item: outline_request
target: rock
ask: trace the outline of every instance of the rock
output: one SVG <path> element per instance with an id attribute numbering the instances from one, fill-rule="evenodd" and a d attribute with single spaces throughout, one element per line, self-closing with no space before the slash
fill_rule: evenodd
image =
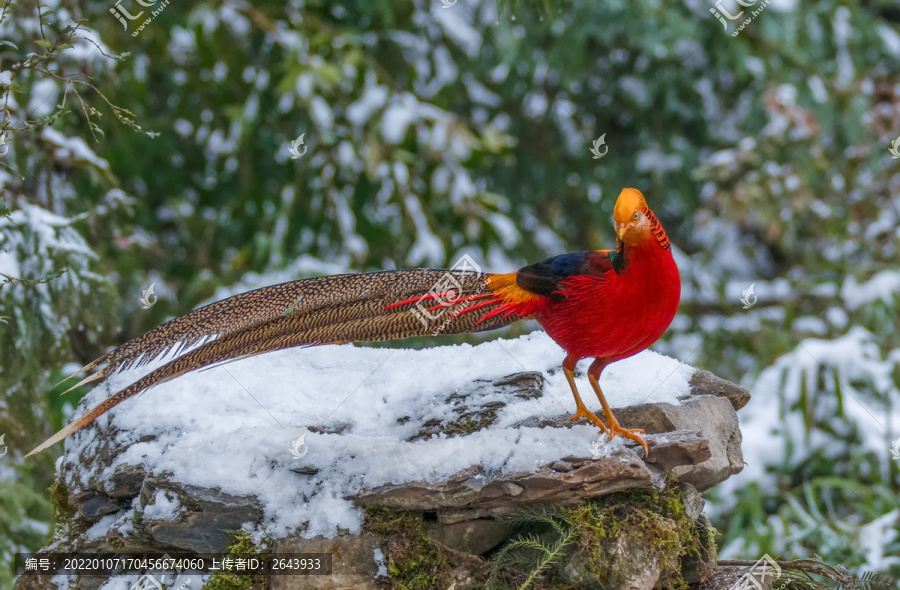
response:
<path id="1" fill-rule="evenodd" d="M 449 437 L 464 435 L 486 428 L 496 420 L 498 411 L 507 405 L 502 399 L 513 396 L 523 399 L 531 399 L 543 396 L 544 376 L 539 372 L 532 371 L 509 375 L 495 380 L 476 380 L 471 385 L 448 396 L 446 400 L 453 408 L 453 415 L 449 418 L 443 415 L 425 420 L 417 433 L 407 440 L 412 441 L 428 439 L 435 435 L 443 434 Z"/>
<path id="2" fill-rule="evenodd" d="M 678 399 L 688 399 L 694 396 L 710 395 L 723 397 L 728 399 L 735 411 L 739 410 L 745 406 L 750 400 L 750 395 L 749 391 L 735 384 L 721 378 L 708 371 L 697 369 L 690 380 L 690 391 L 686 396 L 682 396 Z"/>
<path id="3" fill-rule="evenodd" d="M 345 422 L 336 422 L 334 423 L 318 426 L 314 426 L 308 427 L 308 431 L 316 433 L 335 434 L 340 434 L 352 426 Z"/>
<path id="4" fill-rule="evenodd" d="M 511 387 L 511 393 L 524 399 L 531 399 L 541 397 L 543 393 L 544 378 L 542 373 L 535 371 L 528 371 L 514 374 L 496 380 L 492 382 L 495 387 Z"/>
<path id="5" fill-rule="evenodd" d="M 629 489 L 653 487 L 653 465 L 660 460 L 668 470 L 678 466 L 689 466 L 704 462 L 709 458 L 709 441 L 695 432 L 676 432 L 646 437 L 651 454 L 646 464 L 637 454 L 638 444 L 634 443 L 606 457 L 571 457 L 565 459 L 572 467 L 570 471 L 556 471 L 549 465 L 531 472 L 499 477 L 484 473 L 479 467 L 473 467 L 443 482 L 417 482 L 400 485 L 385 485 L 354 496 L 356 503 L 365 507 L 386 507 L 395 510 L 409 510 L 436 512 L 440 521 L 444 523 L 502 515 L 539 502 L 561 504 Z"/>
<path id="6" fill-rule="evenodd" d="M 562 472 L 567 472 L 572 470 L 572 466 L 569 462 L 565 461 L 554 461 L 549 467 L 555 471 Z"/>
<path id="7" fill-rule="evenodd" d="M 685 581 L 689 584 L 701 583 L 711 579 L 715 576 L 717 565 L 716 547 L 714 538 L 711 532 L 709 520 L 705 514 L 701 514 L 696 520 L 700 526 L 699 542 L 700 546 L 700 554 L 690 553 L 684 557 L 681 573 Z"/>
<path id="8" fill-rule="evenodd" d="M 126 507 L 130 502 L 129 498 L 114 499 L 105 494 L 99 493 L 93 490 L 87 490 L 71 497 L 70 502 L 77 509 L 81 516 L 87 520 L 93 521 L 104 515 L 114 513 Z"/>
<path id="9" fill-rule="evenodd" d="M 229 531 L 240 530 L 245 523 L 256 525 L 262 520 L 262 511 L 256 504 L 254 498 L 235 496 L 216 490 L 173 482 L 166 478 L 151 476 L 146 478 L 140 493 L 141 504 L 145 511 L 151 506 L 157 490 L 164 490 L 177 497 L 180 504 L 185 510 L 179 514 L 174 521 L 158 520 L 144 520 L 143 524 L 152 539 L 162 545 L 192 551 L 201 554 L 222 554 L 234 541 Z"/>
<path id="10" fill-rule="evenodd" d="M 114 472 L 104 490 L 111 498 L 124 498 L 133 497 L 139 493 L 142 487 L 147 474 L 143 467 L 138 465 L 122 464 L 116 466 Z"/>
<path id="11" fill-rule="evenodd" d="M 512 535 L 512 528 L 492 519 L 479 518 L 460 522 L 447 524 L 441 523 L 429 523 L 426 527 L 426 531 L 431 538 L 445 546 L 455 550 L 474 555 L 482 555 L 493 549 Z"/>
<path id="12" fill-rule="evenodd" d="M 603 544 L 608 559 L 615 567 L 610 581 L 617 590 L 652 590 L 659 579 L 662 569 L 657 555 L 648 542 L 638 537 L 620 537 Z"/>
<path id="13" fill-rule="evenodd" d="M 672 470 L 680 480 L 690 483 L 703 492 L 743 469 L 743 460 L 740 448 L 742 438 L 736 414 L 730 401 L 723 397 L 703 395 L 690 398 L 678 405 L 655 403 L 617 409 L 616 414 L 621 424 L 629 428 L 642 428 L 648 433 L 662 433 L 677 430 L 700 430 L 704 438 L 709 441 L 710 458 L 699 465 L 677 467 Z"/>
<path id="14" fill-rule="evenodd" d="M 16 581 L 14 587 L 15 590 L 55 590 L 59 587 L 51 580 L 56 576 L 37 574 L 39 575 L 27 575 L 19 576 Z"/>
<path id="15" fill-rule="evenodd" d="M 677 467 L 701 465 L 711 457 L 710 442 L 700 431 L 677 431 L 651 437 L 645 437 L 648 442 L 649 455 L 645 462 L 657 465 L 665 472 L 670 471 Z"/>
<path id="16" fill-rule="evenodd" d="M 623 427 L 644 428 L 649 451 L 647 458 L 637 443 L 619 438 L 605 445 L 588 441 L 564 458 L 558 454 L 533 468 L 513 473 L 472 465 L 443 480 L 389 483 L 344 495 L 362 509 L 387 509 L 425 516 L 421 530 L 447 560 L 443 589 L 452 584 L 481 579 L 486 566 L 483 557 L 508 542 L 514 530 L 499 517 L 537 506 L 571 506 L 615 492 L 666 487 L 669 474 L 677 475 L 686 517 L 706 526 L 701 492 L 742 470 L 741 436 L 735 411 L 747 403 L 748 392 L 705 371 L 696 371 L 680 404 L 654 403 L 614 409 Z M 115 463 L 126 449 L 118 447 L 113 426 L 103 431 L 94 455 L 64 462 L 59 476 L 68 488 L 68 500 L 83 527 L 68 527 L 74 536 L 55 539 L 51 550 L 89 552 L 194 552 L 198 554 L 223 554 L 233 542 L 232 533 L 246 526 L 259 526 L 265 518 L 259 501 L 254 495 L 237 495 L 176 480 L 172 475 L 138 465 Z M 364 529 L 359 533 L 304 539 L 300 531 L 272 541 L 275 553 L 332 553 L 333 567 L 331 576 L 271 576 L 268 587 L 274 590 L 345 589 L 376 590 L 390 577 L 384 566 L 397 537 Z M 477 380 L 440 398 L 445 402 L 441 412 L 430 410 L 395 420 L 406 428 L 399 440 L 416 441 L 438 436 L 450 438 L 463 437 L 493 425 L 511 398 L 534 400 L 543 396 L 544 374 L 525 371 L 493 380 Z M 585 588 L 648 590 L 660 581 L 662 565 L 640 536 L 605 540 L 601 549 L 611 573 L 600 581 L 577 555 L 561 563 L 554 571 L 565 580 Z M 713 552 L 699 560 L 684 560 L 682 573 L 690 584 L 713 579 L 715 556 Z M 574 427 L 567 414 L 524 417 L 510 428 L 568 429 Z M 295 473 L 298 482 L 325 480 L 328 469 L 286 461 L 282 468 Z M 335 437 L 352 435 L 354 425 L 336 422 L 307 428 L 310 432 Z M 125 525 L 97 535 L 79 533 L 110 514 Z M 21 577 L 16 590 L 37 588 L 33 577 Z M 93 590 L 104 582 L 82 580 L 78 589 Z M 111 471 L 112 475 L 104 480 L 94 475 Z M 709 537 L 700 543 L 714 551 Z M 155 504 L 159 498 L 168 498 L 165 504 Z M 178 511 L 170 510 L 176 498 Z"/>
<path id="17" fill-rule="evenodd" d="M 652 590 L 659 580 L 662 570 L 658 552 L 654 550 L 649 540 L 636 536 L 609 539 L 601 543 L 603 559 L 607 563 L 602 583 L 598 578 L 597 574 L 589 570 L 583 556 L 577 555 L 559 570 L 564 581 L 592 590 Z"/>
<path id="18" fill-rule="evenodd" d="M 289 539 L 278 541 L 273 552 L 283 554 L 316 553 L 332 553 L 332 574 L 312 576 L 284 575 L 274 575 L 270 577 L 269 590 L 376 590 L 383 587 L 376 584 L 376 576 L 380 572 L 375 558 L 376 552 L 380 552 L 381 538 L 373 534 L 364 533 L 357 535 L 347 535 L 328 539 L 320 537 L 309 539 Z"/>
<path id="19" fill-rule="evenodd" d="M 678 482 L 682 492 L 681 497 L 683 503 L 685 507 L 685 511 L 688 517 L 695 520 L 699 519 L 703 514 L 705 503 L 703 498 L 694 486 L 686 482 Z"/>
<path id="20" fill-rule="evenodd" d="M 524 492 L 524 488 L 520 485 L 513 482 L 503 482 L 501 485 L 506 493 L 514 498 Z"/>
<path id="21" fill-rule="evenodd" d="M 770 576 L 766 576 L 762 579 L 756 578 L 745 586 L 742 586 L 742 578 L 747 574 L 747 568 L 741 567 L 720 567 L 708 581 L 701 586 L 704 590 L 729 590 L 741 588 L 746 588 L 756 590 L 774 590 L 773 580 Z"/>
<path id="22" fill-rule="evenodd" d="M 104 515 L 114 513 L 129 505 L 133 497 L 137 496 L 141 489 L 146 473 L 142 467 L 134 465 L 123 464 L 116 467 L 108 482 L 94 481 L 85 489 L 69 495 L 68 500 L 71 506 L 77 510 L 83 518 L 89 521 L 93 521 Z"/>

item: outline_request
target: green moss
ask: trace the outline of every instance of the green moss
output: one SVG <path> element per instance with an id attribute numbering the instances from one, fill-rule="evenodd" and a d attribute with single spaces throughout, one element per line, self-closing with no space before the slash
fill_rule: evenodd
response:
<path id="1" fill-rule="evenodd" d="M 207 581 L 202 590 L 265 590 L 268 586 L 267 576 L 263 574 L 252 575 L 248 574 L 240 574 L 232 572 L 224 572 L 219 570 Z M 232 557 L 255 555 L 266 553 L 252 541 L 252 537 L 249 533 L 241 531 L 233 534 L 234 542 L 228 549 L 226 555 Z"/>
<path id="2" fill-rule="evenodd" d="M 495 403 L 476 411 L 463 414 L 454 420 L 445 422 L 436 418 L 425 422 L 417 434 L 409 440 L 426 440 L 438 432 L 449 437 L 453 437 L 471 434 L 491 426 L 497 420 L 497 410 L 505 404 Z M 455 399 L 451 396 L 450 400 Z"/>
<path id="3" fill-rule="evenodd" d="M 627 571 L 645 560 L 660 563 L 659 587 L 679 590 L 688 587 L 683 575 L 688 571 L 692 579 L 703 578 L 716 551 L 706 517 L 695 521 L 687 515 L 680 488 L 672 481 L 664 491 L 644 490 L 623 492 L 585 501 L 563 508 L 537 507 L 503 518 L 521 533 L 505 544 L 494 556 L 492 572 L 487 587 L 509 589 L 534 588 L 583 590 L 619 586 L 632 573 Z"/>
<path id="4" fill-rule="evenodd" d="M 710 537 L 704 527 L 687 516 L 679 487 L 670 487 L 662 492 L 655 490 L 630 491 L 602 497 L 563 511 L 563 518 L 572 524 L 578 533 L 578 552 L 588 570 L 602 580 L 607 580 L 614 585 L 623 582 L 625 573 L 621 571 L 610 553 L 612 540 L 630 538 L 638 540 L 660 564 L 661 572 L 658 587 L 681 589 L 688 587 L 681 572 L 685 558 L 701 558 L 703 539 Z"/>
<path id="5" fill-rule="evenodd" d="M 661 571 L 658 587 L 681 590 L 687 588 L 682 571 L 701 569 L 715 551 L 711 532 L 704 517 L 696 522 L 687 515 L 679 486 L 672 485 L 663 491 L 645 490 L 616 493 L 563 508 L 534 507 L 503 519 L 521 534 L 506 542 L 495 554 L 489 564 L 467 568 L 473 575 L 467 584 L 457 583 L 457 590 L 479 589 L 542 590 L 585 590 L 599 587 L 614 587 L 625 580 L 626 573 L 615 557 L 613 541 L 625 537 L 635 539 L 648 555 L 659 562 Z M 393 590 L 420 590 L 451 587 L 453 581 L 450 572 L 459 564 L 460 554 L 449 551 L 430 540 L 422 515 L 414 512 L 399 512 L 380 508 L 367 510 L 365 530 L 384 537 L 382 547 L 388 572 L 387 581 Z M 570 563 L 578 570 L 581 582 L 574 579 L 560 568 Z"/>
<path id="6" fill-rule="evenodd" d="M 445 434 L 452 437 L 476 432 L 488 427 L 496 421 L 497 417 L 496 411 L 491 409 L 483 412 L 469 414 L 462 416 L 457 420 L 449 422 L 444 429 Z"/>
<path id="7" fill-rule="evenodd" d="M 77 510 L 69 504 L 67 489 L 64 483 L 57 480 L 47 489 L 50 496 L 54 513 L 54 517 L 57 522 L 72 520 Z"/>
<path id="8" fill-rule="evenodd" d="M 77 509 L 68 502 L 68 492 L 65 484 L 57 479 L 48 489 L 53 509 L 53 539 L 62 540 L 70 539 L 82 535 L 92 524 L 82 519 L 77 519 Z"/>
<path id="9" fill-rule="evenodd" d="M 385 557 L 391 588 L 395 590 L 428 590 L 434 588 L 447 588 L 453 583 L 449 574 L 451 568 L 446 553 L 434 543 L 426 533 L 423 516 L 419 513 L 395 511 L 384 508 L 373 508 L 366 511 L 365 526 L 366 530 L 384 537 L 382 548 Z"/>

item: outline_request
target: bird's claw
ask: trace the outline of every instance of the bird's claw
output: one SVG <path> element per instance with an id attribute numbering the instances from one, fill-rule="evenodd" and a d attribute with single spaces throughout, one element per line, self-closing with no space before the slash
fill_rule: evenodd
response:
<path id="1" fill-rule="evenodd" d="M 617 423 L 608 426 L 610 441 L 614 436 L 619 435 L 639 443 L 642 447 L 645 453 L 645 457 L 649 456 L 649 450 L 646 441 L 640 435 L 646 432 L 642 429 L 629 429 L 623 428 Z"/>
<path id="2" fill-rule="evenodd" d="M 601 419 L 593 413 L 583 407 L 579 407 L 576 411 L 568 420 L 571 421 L 575 421 L 581 418 L 587 418 L 592 423 L 599 428 L 601 433 L 605 432 L 608 429 Z"/>

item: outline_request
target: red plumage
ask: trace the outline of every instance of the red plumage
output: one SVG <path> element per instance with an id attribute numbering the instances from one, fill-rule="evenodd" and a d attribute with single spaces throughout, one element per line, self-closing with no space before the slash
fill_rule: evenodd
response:
<path id="1" fill-rule="evenodd" d="M 616 421 L 599 386 L 599 376 L 607 365 L 644 351 L 660 338 L 674 319 L 680 300 L 681 282 L 667 235 L 640 192 L 635 189 L 624 189 L 617 200 L 614 213 L 617 235 L 617 248 L 613 250 L 589 251 L 557 256 L 508 274 L 490 274 L 484 283 L 487 292 L 469 296 L 469 301 L 454 312 L 455 317 L 476 312 L 482 314 L 478 324 L 497 318 L 535 319 L 567 353 L 563 368 L 576 401 L 577 410 L 571 419 L 586 418 L 602 429 L 637 441 L 646 448 L 640 429 L 624 429 Z M 586 358 L 595 359 L 588 371 L 589 380 L 602 405 L 607 422 L 603 422 L 583 404 L 574 382 L 574 370 L 577 362 Z M 390 308 L 440 299 L 444 294 L 430 294 L 404 299 Z"/>
<path id="2" fill-rule="evenodd" d="M 496 308 L 484 316 L 483 321 L 498 315 L 535 319 L 567 353 L 563 368 L 576 401 L 577 410 L 571 419 L 586 418 L 602 429 L 637 441 L 646 448 L 641 429 L 624 429 L 618 424 L 599 386 L 600 375 L 606 366 L 645 350 L 660 338 L 674 319 L 680 300 L 680 277 L 666 233 L 638 190 L 624 188 L 617 201 L 614 213 L 617 235 L 617 249 L 563 255 L 534 264 L 507 275 L 490 275 L 487 286 L 491 293 L 486 301 L 475 303 L 461 313 L 495 304 Z M 586 358 L 595 359 L 588 371 L 589 380 L 603 407 L 606 423 L 588 410 L 581 400 L 574 381 L 574 372 L 577 362 Z"/>
<path id="3" fill-rule="evenodd" d="M 632 253 L 628 252 L 625 266 L 620 275 L 610 271 L 601 276 L 581 275 L 569 277 L 565 281 L 566 288 L 559 292 L 564 298 L 558 301 L 548 298 L 543 299 L 534 311 L 535 318 L 549 335 L 574 359 L 600 358 L 613 362 L 629 357 L 647 348 L 659 339 L 670 325 L 676 313 L 680 298 L 680 277 L 671 252 L 651 243 Z"/>

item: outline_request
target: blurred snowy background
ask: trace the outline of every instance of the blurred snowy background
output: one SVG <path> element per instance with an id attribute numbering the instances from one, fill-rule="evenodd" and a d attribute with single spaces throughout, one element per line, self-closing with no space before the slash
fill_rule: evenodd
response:
<path id="1" fill-rule="evenodd" d="M 489 0 L 337 0 L 148 2 L 0 0 L 0 224 L 0 434 L 6 435 L 0 463 L 0 561 L 43 544 L 52 533 L 53 453 L 23 464 L 22 455 L 62 425 L 80 394 L 60 398 L 51 388 L 65 370 L 204 302 L 253 287 L 324 273 L 452 264 L 463 251 L 494 272 L 565 251 L 610 246 L 613 202 L 621 187 L 640 187 L 669 232 L 685 283 L 683 306 L 670 332 L 654 349 L 749 387 L 755 398 L 741 414 L 747 468 L 709 496 L 723 556 L 756 559 L 765 552 L 784 558 L 819 555 L 830 563 L 900 574 L 900 470 L 890 451 L 900 416 L 900 337 L 896 332 L 900 294 L 900 163 L 889 150 L 900 132 L 900 9 L 894 0 L 772 0 L 758 16 L 728 0 L 635 1 L 523 0 L 498 5 Z M 607 151 L 596 159 L 589 149 L 603 135 Z M 152 283 L 154 306 L 145 309 L 140 297 Z M 302 157 L 293 158 L 289 147 L 303 134 Z M 9 568 L 0 566 L 0 585 L 6 586 Z"/>

